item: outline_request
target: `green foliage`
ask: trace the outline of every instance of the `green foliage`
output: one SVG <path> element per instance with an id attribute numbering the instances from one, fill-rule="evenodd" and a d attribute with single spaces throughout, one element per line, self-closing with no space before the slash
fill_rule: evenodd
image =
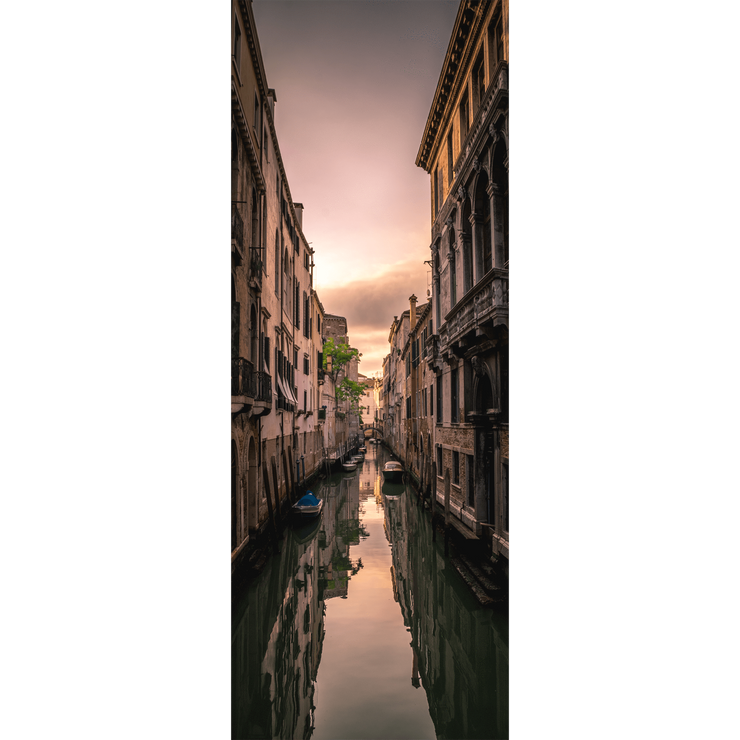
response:
<path id="1" fill-rule="evenodd" d="M 341 382 L 337 382 L 340 375 L 354 357 L 359 362 L 362 355 L 358 350 L 342 342 L 336 343 L 334 338 L 328 338 L 323 347 L 323 368 L 326 374 L 331 377 L 335 385 L 336 400 L 338 404 L 349 399 L 351 411 L 359 413 L 360 404 L 365 388 L 364 384 L 352 380 L 345 376 Z"/>
<path id="2" fill-rule="evenodd" d="M 336 399 L 338 403 L 346 400 L 350 400 L 350 407 L 354 412 L 359 413 L 360 401 L 363 396 L 365 388 L 364 384 L 353 381 L 345 376 L 336 387 Z"/>
<path id="3" fill-rule="evenodd" d="M 351 348 L 347 343 L 335 343 L 334 338 L 329 338 L 325 343 L 323 349 L 323 368 L 326 373 L 330 375 L 335 383 L 342 369 L 355 357 L 360 363 L 361 354 L 357 349 Z"/>

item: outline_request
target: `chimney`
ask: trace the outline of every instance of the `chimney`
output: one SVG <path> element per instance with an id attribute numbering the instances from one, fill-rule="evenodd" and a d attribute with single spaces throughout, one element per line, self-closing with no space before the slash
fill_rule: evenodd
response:
<path id="1" fill-rule="evenodd" d="M 412 294 L 409 299 L 410 303 L 410 329 L 411 331 L 415 328 L 416 324 L 416 304 L 418 300 L 416 296 Z"/>
<path id="2" fill-rule="evenodd" d="M 293 203 L 296 214 L 297 219 L 299 228 L 300 228 L 302 232 L 302 220 L 303 208 L 304 208 L 302 203 Z"/>

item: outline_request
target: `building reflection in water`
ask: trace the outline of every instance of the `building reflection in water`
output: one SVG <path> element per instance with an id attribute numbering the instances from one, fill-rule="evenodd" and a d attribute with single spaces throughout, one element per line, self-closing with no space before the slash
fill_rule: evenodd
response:
<path id="1" fill-rule="evenodd" d="M 332 597 L 352 600 L 351 579 L 362 576 L 362 557 L 351 557 L 351 549 L 369 536 L 361 515 L 370 507 L 383 517 L 383 531 L 391 549 L 390 577 L 394 596 L 386 602 L 407 628 L 410 642 L 399 643 L 408 656 L 387 656 L 407 660 L 410 692 L 423 687 L 430 717 L 438 738 L 508 738 L 508 633 L 505 614 L 479 607 L 444 556 L 441 542 L 432 543 L 430 520 L 418 504 L 415 494 L 402 485 L 384 484 L 379 471 L 386 453 L 378 451 L 377 459 L 368 458 L 361 474 L 334 476 L 313 489 L 326 500 L 323 513 L 316 523 L 286 529 L 279 554 L 270 558 L 263 572 L 249 587 L 234 610 L 232 639 L 232 738 L 310 738 L 315 730 L 316 688 L 329 683 L 329 674 L 317 675 L 324 645 L 326 604 Z M 371 669 L 347 655 L 340 668 L 349 674 L 363 669 L 370 687 L 373 680 Z M 362 737 L 362 728 L 354 728 L 351 736 Z M 331 666 L 332 681 L 336 681 L 337 664 Z M 369 706 L 378 700 L 368 695 Z"/>

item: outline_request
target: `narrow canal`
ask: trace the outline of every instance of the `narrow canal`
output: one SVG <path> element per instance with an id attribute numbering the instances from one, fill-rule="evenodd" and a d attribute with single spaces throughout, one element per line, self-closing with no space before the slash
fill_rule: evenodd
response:
<path id="1" fill-rule="evenodd" d="M 326 501 L 320 519 L 312 524 L 287 527 L 280 542 L 280 554 L 271 556 L 260 576 L 246 589 L 235 606 L 232 635 L 232 738 L 384 739 L 389 738 L 508 738 L 508 621 L 502 609 L 481 609 L 445 556 L 441 536 L 433 543 L 431 524 L 411 487 L 383 482 L 381 468 L 390 455 L 386 449 L 369 445 L 365 461 L 353 473 L 338 473 L 314 486 L 314 493 Z"/>

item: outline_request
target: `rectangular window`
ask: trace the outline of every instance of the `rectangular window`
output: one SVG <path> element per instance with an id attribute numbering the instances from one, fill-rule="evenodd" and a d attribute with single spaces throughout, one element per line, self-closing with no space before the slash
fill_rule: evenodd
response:
<path id="1" fill-rule="evenodd" d="M 305 251 L 304 258 L 304 263 L 306 270 L 310 270 L 309 253 Z"/>
<path id="2" fill-rule="evenodd" d="M 459 476 L 459 451 L 453 451 L 453 469 L 452 482 L 458 486 L 460 481 Z"/>
<path id="3" fill-rule="evenodd" d="M 433 185 L 433 214 L 435 217 L 439 209 L 438 194 L 438 171 L 436 168 L 434 172 Z"/>
<path id="4" fill-rule="evenodd" d="M 303 332 L 306 337 L 310 337 L 310 319 L 309 315 L 310 311 L 310 305 L 308 297 L 305 291 L 303 293 L 303 301 L 304 323 L 304 327 Z"/>
<path id="5" fill-rule="evenodd" d="M 303 409 L 305 413 L 307 410 L 307 391 L 304 390 L 303 395 Z"/>
<path id="6" fill-rule="evenodd" d="M 260 122 L 259 111 L 259 99 L 255 91 L 254 106 L 254 130 L 256 135 L 256 139 L 259 144 L 260 138 L 260 131 L 259 126 Z"/>
<path id="7" fill-rule="evenodd" d="M 279 296 L 280 284 L 280 276 L 281 272 L 280 267 L 280 253 L 279 234 L 276 229 L 275 236 L 275 292 L 276 296 Z"/>
<path id="8" fill-rule="evenodd" d="M 461 151 L 468 133 L 469 119 L 467 91 L 461 102 L 460 107 L 460 145 Z"/>
<path id="9" fill-rule="evenodd" d="M 411 398 L 409 397 L 407 398 L 406 399 L 406 419 L 412 418 L 411 417 Z"/>
<path id="10" fill-rule="evenodd" d="M 295 298 L 294 303 L 295 325 L 296 329 L 301 327 L 301 316 L 300 287 L 300 282 L 295 281 Z"/>
<path id="11" fill-rule="evenodd" d="M 452 184 L 453 180 L 453 155 L 452 132 L 451 128 L 447 137 L 447 148 L 448 170 L 448 183 Z"/>
<path id="12" fill-rule="evenodd" d="M 304 357 L 303 367 L 303 371 L 305 375 L 309 375 L 310 373 L 309 362 L 309 358 L 308 357 Z"/>
<path id="13" fill-rule="evenodd" d="M 267 335 L 264 338 L 264 358 L 267 370 L 269 371 L 270 367 L 270 339 Z"/>
<path id="14" fill-rule="evenodd" d="M 437 475 L 441 477 L 443 476 L 442 469 L 442 462 L 443 458 L 441 445 L 437 445 Z"/>
<path id="15" fill-rule="evenodd" d="M 431 383 L 430 386 L 429 391 L 430 413 L 431 416 L 434 416 L 434 383 Z"/>
<path id="16" fill-rule="evenodd" d="M 297 367 L 298 363 L 298 348 L 296 347 L 294 348 L 293 359 L 293 367 Z"/>
<path id="17" fill-rule="evenodd" d="M 474 109 L 476 113 L 483 101 L 485 90 L 484 66 L 483 62 L 482 49 L 475 64 L 473 72 L 474 100 Z"/>
<path id="18" fill-rule="evenodd" d="M 443 422 L 443 407 L 442 402 L 443 398 L 442 391 L 442 374 L 437 377 L 437 422 L 438 424 Z"/>
<path id="19" fill-rule="evenodd" d="M 458 393 L 458 368 L 453 368 L 450 373 L 451 383 L 450 393 L 451 403 L 451 414 L 450 418 L 451 422 L 455 423 L 459 422 Z"/>

